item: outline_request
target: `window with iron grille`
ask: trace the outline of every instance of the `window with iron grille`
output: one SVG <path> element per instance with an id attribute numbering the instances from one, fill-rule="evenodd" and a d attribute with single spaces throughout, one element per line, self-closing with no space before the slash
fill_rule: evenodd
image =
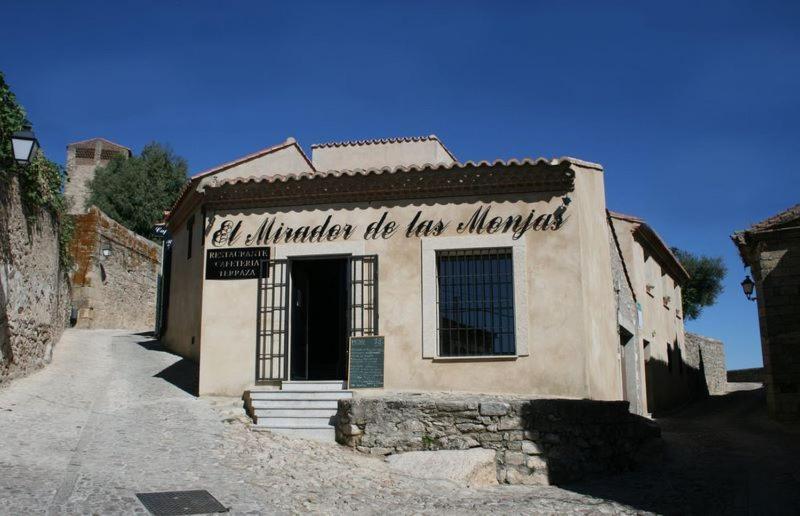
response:
<path id="1" fill-rule="evenodd" d="M 436 252 L 438 322 L 437 329 L 439 356 L 446 357 L 499 355 L 515 355 L 515 332 L 512 248 L 493 248 L 486 249 L 441 250 Z"/>

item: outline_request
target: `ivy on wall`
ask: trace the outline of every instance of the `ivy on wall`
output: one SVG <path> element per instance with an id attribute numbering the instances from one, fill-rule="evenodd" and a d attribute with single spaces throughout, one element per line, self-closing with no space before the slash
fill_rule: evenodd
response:
<path id="1" fill-rule="evenodd" d="M 6 183 L 13 173 L 17 175 L 20 187 L 23 206 L 28 213 L 29 221 L 33 221 L 40 212 L 47 211 L 55 219 L 59 233 L 59 253 L 60 263 L 67 268 L 71 266 L 71 258 L 69 252 L 69 246 L 74 230 L 73 220 L 67 213 L 66 200 L 62 192 L 63 170 L 59 165 L 49 160 L 40 152 L 26 165 L 18 165 L 14 159 L 11 137 L 14 132 L 22 129 L 25 121 L 25 112 L 17 102 L 15 96 L 6 83 L 2 72 L 0 72 L 0 174 Z"/>

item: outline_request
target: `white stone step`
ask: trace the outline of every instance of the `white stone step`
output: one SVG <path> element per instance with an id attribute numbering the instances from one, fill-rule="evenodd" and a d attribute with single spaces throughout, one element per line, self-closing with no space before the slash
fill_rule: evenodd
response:
<path id="1" fill-rule="evenodd" d="M 344 389 L 344 382 L 340 380 L 338 381 L 292 381 L 282 382 L 281 390 L 296 391 L 340 391 Z"/>
<path id="2" fill-rule="evenodd" d="M 331 426 L 332 422 L 333 416 L 315 417 L 288 417 L 258 416 L 254 418 L 258 425 L 281 428 L 323 428 Z"/>
<path id="3" fill-rule="evenodd" d="M 335 412 L 338 408 L 338 400 L 332 400 L 270 400 L 251 400 L 248 405 L 254 409 L 320 409 L 330 410 Z"/>
<path id="4" fill-rule="evenodd" d="M 267 417 L 294 418 L 330 418 L 336 415 L 336 409 L 317 409 L 297 408 L 277 409 L 271 408 L 267 409 L 259 408 L 255 408 L 251 411 L 253 415 L 260 419 Z"/>
<path id="5" fill-rule="evenodd" d="M 254 401 L 259 400 L 282 400 L 286 401 L 291 400 L 337 400 L 341 399 L 352 398 L 352 391 L 325 391 L 321 392 L 305 391 L 294 391 L 286 390 L 276 391 L 250 391 L 248 395 L 249 399 Z"/>
<path id="6" fill-rule="evenodd" d="M 301 438 L 324 442 L 335 442 L 335 431 L 333 427 L 323 428 L 271 428 L 255 425 L 252 428 L 256 430 L 266 430 L 293 438 Z"/>

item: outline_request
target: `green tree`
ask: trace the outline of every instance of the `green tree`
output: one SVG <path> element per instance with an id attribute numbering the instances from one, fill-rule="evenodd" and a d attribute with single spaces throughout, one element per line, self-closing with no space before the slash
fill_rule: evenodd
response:
<path id="1" fill-rule="evenodd" d="M 21 130 L 25 119 L 25 114 L 23 109 L 17 102 L 15 96 L 6 83 L 2 72 L 0 72 L 0 169 L 7 171 L 12 171 L 16 168 L 12 150 L 11 135 L 16 131 Z"/>
<path id="2" fill-rule="evenodd" d="M 672 251 L 691 276 L 687 284 L 682 288 L 682 300 L 684 317 L 688 320 L 693 320 L 698 318 L 705 307 L 713 305 L 719 295 L 723 290 L 722 282 L 726 274 L 727 270 L 721 257 L 713 257 L 696 255 L 691 252 L 672 247 Z"/>
<path id="3" fill-rule="evenodd" d="M 26 122 L 25 111 L 18 103 L 15 96 L 5 81 L 4 75 L 0 71 L 0 182 L 0 197 L 5 203 L 10 181 L 14 175 L 18 181 L 20 198 L 27 217 L 29 226 L 36 226 L 40 214 L 49 212 L 58 230 L 60 263 L 67 269 L 71 264 L 69 248 L 74 226 L 72 218 L 66 213 L 66 200 L 62 194 L 63 168 L 48 159 L 40 149 L 26 166 L 17 164 L 13 155 L 11 138 L 13 133 L 22 129 Z"/>
<path id="4" fill-rule="evenodd" d="M 145 146 L 140 155 L 129 158 L 116 157 L 106 166 L 97 169 L 93 180 L 89 182 L 90 195 L 86 206 L 95 205 L 112 218 L 142 236 L 151 237 L 153 224 L 163 219 L 163 212 L 172 206 L 187 178 L 187 163 L 184 159 L 175 155 L 169 147 L 154 142 Z"/>

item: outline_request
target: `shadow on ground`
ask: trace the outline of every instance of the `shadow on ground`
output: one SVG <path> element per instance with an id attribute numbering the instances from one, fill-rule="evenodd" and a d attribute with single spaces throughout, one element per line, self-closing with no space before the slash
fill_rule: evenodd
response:
<path id="1" fill-rule="evenodd" d="M 154 377 L 162 379 L 191 395 L 197 397 L 199 390 L 199 365 L 194 361 L 181 357 L 164 347 L 158 340 L 152 339 L 137 342 L 138 345 L 150 351 L 157 351 L 167 353 L 181 359 L 154 375 Z M 137 335 L 149 337 L 152 337 L 152 332 L 148 332 Z"/>
<path id="2" fill-rule="evenodd" d="M 800 476 L 796 473 L 800 455 L 800 433 L 796 427 L 779 424 L 767 418 L 764 390 L 760 388 L 711 397 L 658 420 L 662 427 L 663 445 L 663 460 L 651 456 L 638 470 L 604 478 L 561 486 L 568 490 L 622 503 L 640 510 L 669 514 L 794 514 L 800 506 Z"/>

